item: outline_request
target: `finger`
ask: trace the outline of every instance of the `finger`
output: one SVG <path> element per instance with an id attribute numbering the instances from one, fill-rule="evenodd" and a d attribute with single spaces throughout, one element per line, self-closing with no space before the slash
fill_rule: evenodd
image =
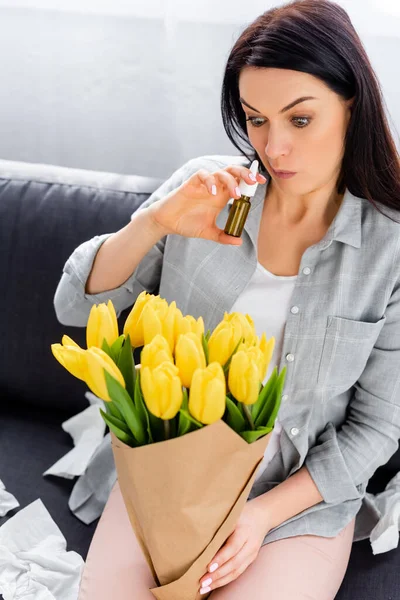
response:
<path id="1" fill-rule="evenodd" d="M 214 173 L 215 178 L 216 178 L 220 185 L 225 186 L 230 193 L 231 197 L 236 198 L 241 196 L 240 190 L 238 186 L 238 181 L 235 177 L 225 170 L 219 170 Z"/>
<path id="2" fill-rule="evenodd" d="M 200 182 L 204 184 L 210 194 L 216 195 L 218 190 L 217 185 L 217 180 L 214 174 L 211 173 L 205 169 L 199 169 L 195 175 L 199 178 Z"/>
<path id="3" fill-rule="evenodd" d="M 253 175 L 249 168 L 240 166 L 230 165 L 224 169 L 236 177 L 238 182 L 243 179 L 250 185 L 256 182 L 261 183 L 265 183 L 267 179 L 260 173 L 258 172 L 255 174 L 254 179 L 252 179 Z"/>
<path id="4" fill-rule="evenodd" d="M 255 559 L 254 553 L 249 553 L 248 544 L 245 544 L 239 553 L 220 568 L 212 574 L 208 574 L 200 580 L 200 590 L 206 588 L 210 590 L 210 591 L 224 586 L 238 578 L 250 565 Z M 205 585 L 202 584 L 204 580 Z"/>
<path id="5" fill-rule="evenodd" d="M 226 234 L 223 229 L 219 229 L 218 231 L 217 229 L 217 241 L 222 244 L 229 245 L 240 246 L 242 243 L 242 238 Z"/>
<path id="6" fill-rule="evenodd" d="M 214 557 L 214 558 L 210 563 L 207 568 L 210 573 L 213 572 L 237 554 L 242 548 L 246 542 L 246 539 L 241 536 L 235 530 L 227 539 L 224 545 L 220 549 Z"/>

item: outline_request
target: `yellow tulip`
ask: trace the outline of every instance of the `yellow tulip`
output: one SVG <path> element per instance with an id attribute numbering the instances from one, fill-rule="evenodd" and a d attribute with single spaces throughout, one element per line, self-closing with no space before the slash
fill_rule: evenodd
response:
<path id="1" fill-rule="evenodd" d="M 236 400 L 244 404 L 249 405 L 254 404 L 257 400 L 259 394 L 260 384 L 260 378 L 259 367 L 251 353 L 244 350 L 242 350 L 235 353 L 230 364 L 228 375 L 228 385 L 230 391 Z"/>
<path id="2" fill-rule="evenodd" d="M 241 326 L 242 330 L 242 334 L 244 341 L 247 346 L 253 345 L 256 341 L 256 335 L 254 322 L 252 318 L 249 314 L 245 314 L 238 312 L 229 313 L 225 312 L 223 320 L 229 322 L 233 323 L 234 322 Z"/>
<path id="3" fill-rule="evenodd" d="M 85 381 L 86 369 L 86 351 L 80 347 L 67 336 L 63 336 L 63 344 L 56 343 L 51 345 L 51 349 L 54 356 L 62 366 L 74 376 L 79 379 Z"/>
<path id="4" fill-rule="evenodd" d="M 176 311 L 175 326 L 175 346 L 178 339 L 181 334 L 185 334 L 190 332 L 194 333 L 198 336 L 201 341 L 204 330 L 204 322 L 202 317 L 200 317 L 196 320 L 192 315 L 183 316 L 181 311 L 177 307 Z"/>
<path id="5" fill-rule="evenodd" d="M 80 349 L 83 350 L 73 339 L 66 335 L 63 335 L 62 340 L 62 345 L 65 346 L 72 346 Z"/>
<path id="6" fill-rule="evenodd" d="M 93 305 L 90 311 L 86 330 L 87 348 L 94 347 L 102 348 L 103 341 L 105 338 L 110 347 L 114 343 L 119 336 L 117 318 L 114 306 L 110 299 L 107 304 L 103 303 L 97 305 Z"/>
<path id="7" fill-rule="evenodd" d="M 196 369 L 193 375 L 189 395 L 189 413 L 203 424 L 210 424 L 222 418 L 224 414 L 226 406 L 226 385 L 224 373 L 221 365 L 217 362 L 212 362 L 204 369 Z"/>
<path id="8" fill-rule="evenodd" d="M 179 370 L 179 374 L 182 382 L 186 389 L 190 387 L 194 371 L 198 368 L 206 368 L 206 360 L 202 344 L 198 336 L 193 331 L 179 336 L 175 349 L 175 363 Z"/>
<path id="9" fill-rule="evenodd" d="M 162 333 L 164 337 L 167 341 L 169 345 L 171 352 L 174 352 L 175 344 L 175 326 L 177 306 L 174 300 L 169 306 L 163 319 L 162 320 Z M 146 337 L 146 331 L 145 333 L 145 339 Z"/>
<path id="10" fill-rule="evenodd" d="M 178 374 L 178 368 L 170 362 L 164 362 L 153 369 L 142 366 L 140 370 L 140 381 L 144 400 L 149 411 L 155 416 L 165 420 L 171 419 L 175 417 L 182 405 L 183 396 L 182 383 Z"/>
<path id="11" fill-rule="evenodd" d="M 126 320 L 124 325 L 123 332 L 125 336 L 130 335 L 131 343 L 133 347 L 140 347 L 144 345 L 143 316 L 143 310 L 145 306 L 156 298 L 154 295 L 148 294 L 145 290 L 138 295 L 135 303 Z"/>
<path id="12" fill-rule="evenodd" d="M 259 346 L 252 346 L 244 349 L 245 352 L 251 361 L 252 360 L 257 366 L 259 375 L 259 379 L 262 383 L 265 377 L 268 365 L 266 363 L 264 354 Z"/>
<path id="13" fill-rule="evenodd" d="M 236 347 L 242 335 L 242 327 L 238 320 L 234 320 L 230 321 L 226 320 L 222 320 L 213 331 L 208 341 L 209 357 L 209 362 L 219 362 L 223 367 Z"/>
<path id="14" fill-rule="evenodd" d="M 112 359 L 101 349 L 93 346 L 86 351 L 86 361 L 87 367 L 85 379 L 88 386 L 94 394 L 105 401 L 111 401 L 107 388 L 104 369 L 120 383 L 125 388 L 125 382 L 121 372 Z"/>
<path id="15" fill-rule="evenodd" d="M 157 298 L 157 299 L 147 304 L 143 311 L 143 320 L 144 342 L 146 344 L 150 343 L 157 333 L 164 336 L 168 342 L 171 352 L 174 352 L 175 335 L 176 303 L 174 300 L 169 306 L 165 299 Z"/>
<path id="16" fill-rule="evenodd" d="M 259 346 L 264 356 L 265 370 L 264 375 L 260 381 L 263 381 L 267 371 L 270 362 L 272 357 L 275 345 L 275 339 L 276 338 L 272 337 L 267 341 L 265 333 L 263 333 L 259 342 Z"/>
<path id="17" fill-rule="evenodd" d="M 148 367 L 153 369 L 165 361 L 173 363 L 173 357 L 167 339 L 158 333 L 149 344 L 144 345 L 140 355 L 141 359 L 140 363 L 142 367 Z"/>
<path id="18" fill-rule="evenodd" d="M 264 332 L 261 337 L 261 341 L 257 335 L 255 342 L 250 344 L 243 341 L 239 346 L 238 351 L 244 350 L 251 353 L 259 368 L 260 377 L 260 381 L 264 381 L 272 356 L 275 344 L 275 338 L 271 337 L 268 341 Z"/>

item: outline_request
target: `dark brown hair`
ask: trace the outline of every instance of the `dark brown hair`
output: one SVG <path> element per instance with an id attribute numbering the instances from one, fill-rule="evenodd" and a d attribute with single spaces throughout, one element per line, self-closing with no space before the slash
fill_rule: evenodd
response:
<path id="1" fill-rule="evenodd" d="M 251 161 L 255 158 L 262 162 L 254 148 L 248 152 L 242 148 L 240 142 L 244 142 L 252 148 L 247 135 L 245 115 L 240 103 L 238 82 L 241 69 L 248 66 L 263 68 L 280 68 L 304 72 L 319 78 L 332 90 L 346 100 L 354 98 L 350 119 L 346 134 L 341 172 L 337 184 L 338 193 L 344 193 L 346 186 L 354 196 L 367 199 L 379 210 L 377 203 L 400 212 L 400 162 L 396 147 L 386 118 L 380 85 L 360 39 L 346 11 L 339 5 L 328 0 L 296 0 L 282 6 L 266 11 L 244 30 L 234 45 L 228 58 L 222 84 L 221 103 L 222 119 L 226 133 L 235 147 Z"/>

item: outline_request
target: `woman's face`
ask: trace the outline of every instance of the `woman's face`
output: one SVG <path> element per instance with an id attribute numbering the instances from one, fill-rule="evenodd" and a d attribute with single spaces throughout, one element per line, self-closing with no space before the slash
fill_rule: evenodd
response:
<path id="1" fill-rule="evenodd" d="M 247 132 L 251 144 L 257 152 L 276 187 L 286 194 L 305 195 L 330 183 L 335 184 L 339 175 L 344 151 L 344 139 L 350 116 L 350 101 L 346 101 L 332 91 L 319 79 L 306 73 L 283 69 L 246 67 L 240 72 L 239 82 L 240 100 L 247 119 Z M 296 174 L 286 178 L 278 177 L 274 170 L 293 172 Z M 310 98 L 292 106 L 296 100 Z"/>

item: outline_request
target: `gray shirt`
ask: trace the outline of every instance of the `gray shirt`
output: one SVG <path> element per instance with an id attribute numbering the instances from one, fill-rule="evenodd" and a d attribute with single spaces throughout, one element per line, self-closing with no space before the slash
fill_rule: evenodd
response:
<path id="1" fill-rule="evenodd" d="M 379 466 L 384 465 L 397 450 L 400 430 L 400 225 L 383 215 L 367 200 L 356 197 L 346 190 L 341 206 L 323 239 L 303 252 L 290 307 L 288 312 L 279 367 L 288 366 L 279 415 L 282 426 L 280 449 L 253 487 L 249 498 L 262 494 L 294 473 L 303 465 L 307 467 L 324 500 L 290 519 L 269 532 L 263 543 L 302 534 L 336 536 L 357 513 L 355 540 L 366 538 L 379 519 L 379 514 L 366 491 L 368 481 Z M 257 265 L 257 238 L 268 181 L 258 185 L 242 236 L 242 246 L 236 247 L 202 239 L 168 235 L 152 247 L 129 278 L 118 288 L 92 295 L 85 294 L 85 284 L 100 245 L 113 233 L 96 236 L 80 245 L 67 260 L 53 300 L 57 317 L 64 325 L 85 326 L 92 304 L 112 300 L 118 314 L 134 303 L 140 292 L 158 293 L 169 302 L 175 300 L 182 313 L 204 318 L 206 330 L 214 328 L 248 284 Z M 204 156 L 187 161 L 140 206 L 141 210 L 160 199 L 201 168 L 213 171 L 233 163 L 248 165 L 246 158 L 237 156 Z M 232 199 L 217 218 L 218 227 L 224 228 Z M 399 221 L 400 213 L 392 213 Z"/>

